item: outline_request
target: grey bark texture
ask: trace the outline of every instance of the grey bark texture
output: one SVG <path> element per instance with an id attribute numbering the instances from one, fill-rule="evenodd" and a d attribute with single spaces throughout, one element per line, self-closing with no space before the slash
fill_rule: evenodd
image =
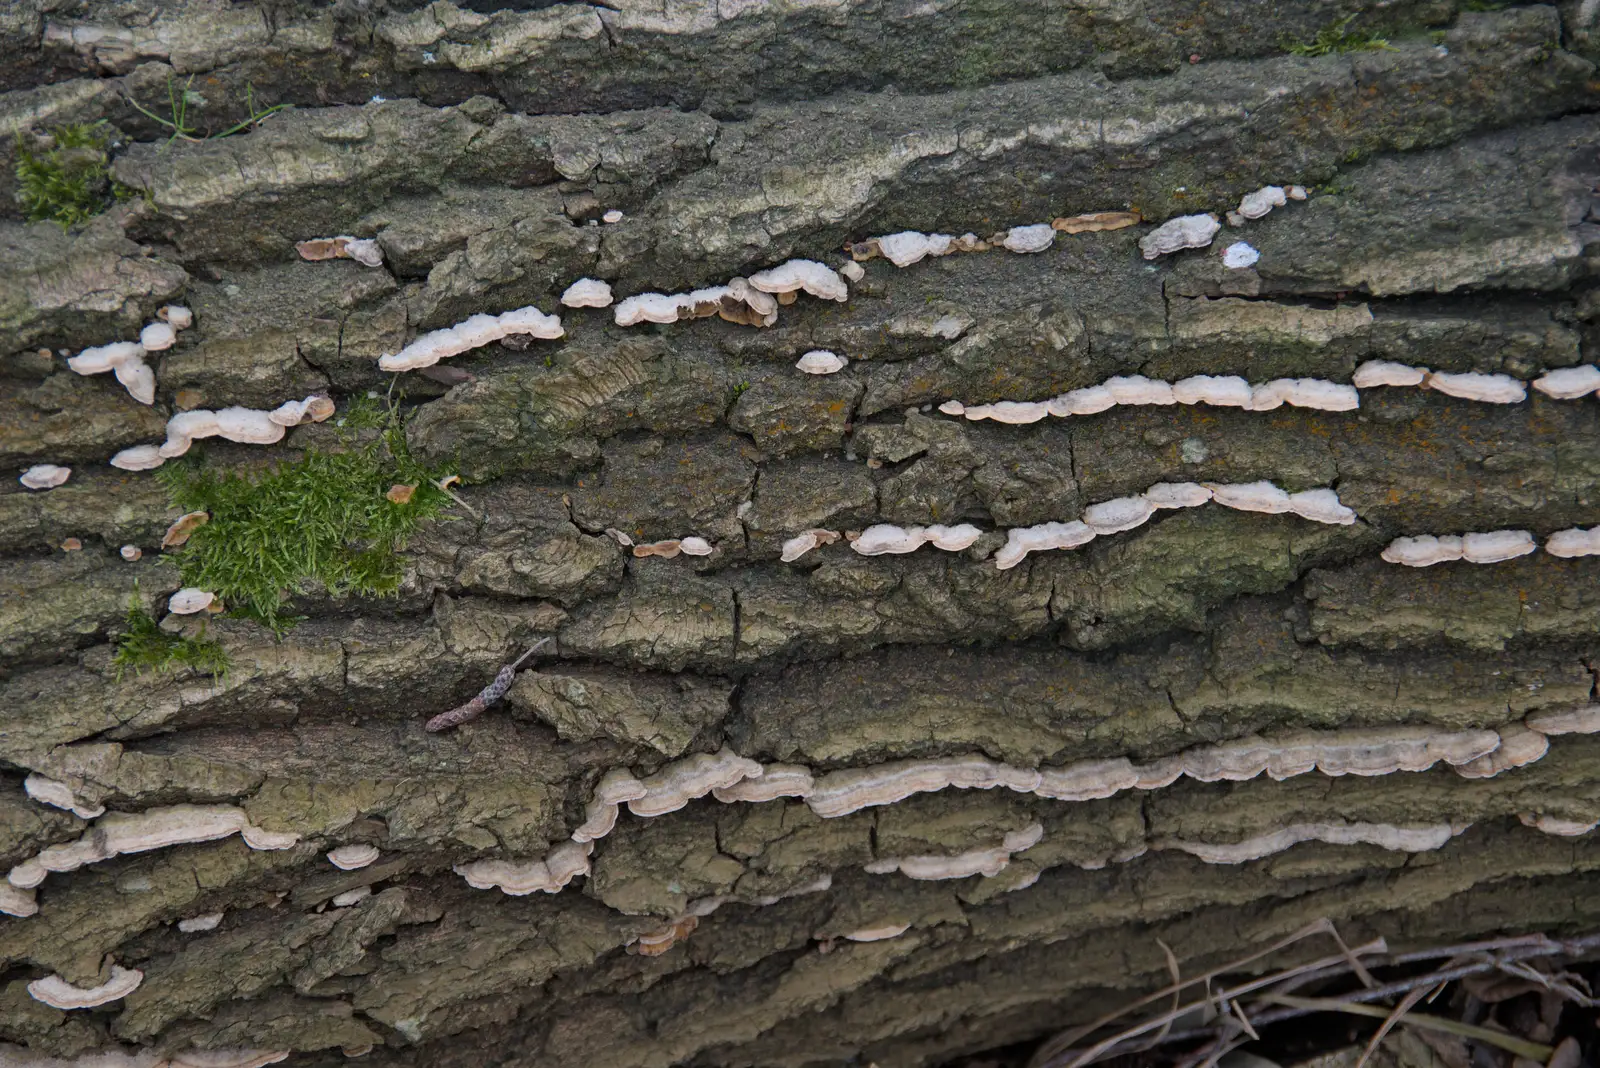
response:
<path id="1" fill-rule="evenodd" d="M 1595 705 L 1600 651 L 1600 556 L 1403 568 L 1379 557 L 1395 537 L 1600 525 L 1600 404 L 1595 397 L 1491 405 L 1420 388 L 1364 389 L 1356 411 L 1151 405 L 1016 425 L 942 415 L 939 404 L 1041 400 L 1123 375 L 1349 380 L 1367 360 L 1524 379 L 1596 361 L 1600 338 L 1600 34 L 1591 4 L 1489 6 L 1452 0 L 1098 0 L 581 3 L 15 0 L 0 16 L 0 864 L 11 870 L 53 846 L 111 841 L 118 819 L 185 806 L 229 806 L 255 832 L 298 836 L 288 849 L 258 849 L 235 833 L 51 871 L 32 892 L 37 914 L 0 917 L 0 1064 L 180 1064 L 195 1050 L 282 1052 L 293 1068 L 359 1063 L 396 1068 L 930 1065 L 1080 1023 L 1166 980 L 1162 941 L 1198 969 L 1327 917 L 1352 941 L 1381 933 L 1396 948 L 1515 931 L 1594 929 L 1600 835 L 1551 832 L 1600 822 L 1600 735 L 1557 734 L 1539 758 L 1478 778 L 1453 769 L 1175 783 L 1076 801 L 1007 789 L 945 789 L 826 818 L 798 796 L 757 802 L 700 797 L 656 818 L 627 811 L 559 893 L 477 890 L 453 869 L 481 861 L 534 862 L 569 844 L 605 772 L 649 778 L 716 752 L 827 773 L 971 756 L 1030 772 L 1099 760 L 1147 766 L 1219 743 L 1357 732 L 1498 732 L 1502 756 L 1531 741 L 1523 723 Z M 411 454 L 462 476 L 457 506 L 405 545 L 397 597 L 364 599 L 301 588 L 285 634 L 224 614 L 208 623 L 232 663 L 226 675 L 119 673 L 111 662 L 131 599 L 161 615 L 181 570 L 158 546 L 180 509 L 153 476 L 109 467 L 118 449 L 159 441 L 179 408 L 266 407 L 324 391 L 341 403 L 391 388 L 377 361 L 426 331 L 528 305 L 563 315 L 565 338 L 456 356 L 464 382 L 403 375 Z M 798 296 L 768 329 L 711 319 L 629 327 L 557 299 L 579 277 L 606 279 L 619 296 L 710 287 L 798 256 L 841 267 L 847 243 L 905 230 L 981 235 L 1096 210 L 1139 212 L 1141 225 L 1057 237 L 1044 253 L 966 252 L 898 269 L 876 258 L 842 303 Z M 1001 570 L 992 558 L 1008 529 L 1079 519 L 1086 508 L 1163 482 L 1332 487 L 1359 521 L 1340 526 L 1206 505 Z M 78 227 L 26 221 L 11 197 L 17 147 L 65 124 L 105 121 L 122 200 Z M 156 404 L 65 365 L 80 348 L 131 338 L 171 301 L 194 309 L 197 324 L 158 354 Z M 1225 228 L 1211 247 L 1145 261 L 1138 240 L 1171 216 L 1226 210 L 1264 184 L 1310 186 L 1310 198 Z M 782 563 L 783 542 L 812 528 L 854 533 L 875 524 L 979 526 L 971 549 L 864 557 L 843 539 Z M 128 100 L 162 113 L 169 84 L 190 90 L 210 131 L 248 119 L 247 102 L 292 106 L 233 136 L 176 140 Z M 50 974 L 87 989 L 115 964 L 145 975 L 128 996 L 88 1010 L 55 1009 L 27 989 Z M 325 423 L 266 447 L 212 443 L 209 463 L 248 472 L 337 445 Z M 423 732 L 541 638 L 551 639 L 496 705 L 451 731 Z M 385 265 L 301 259 L 296 242 L 343 234 L 377 239 Z M 1386 48 L 1291 54 L 1344 17 Z M 631 544 L 700 536 L 710 556 L 635 557 Z M 25 794 L 28 775 L 64 783 L 89 819 Z M 75 467 L 65 486 L 29 491 L 15 477 L 42 462 Z M 911 872 L 987 852 L 983 873 L 935 880 Z M 812 348 L 848 357 L 838 374 L 802 375 L 792 365 Z M 376 862 L 342 871 L 325 854 L 347 844 L 377 846 Z M 1277 833 L 1291 837 L 1238 864 L 1209 861 Z M 1221 249 L 1242 239 L 1261 254 L 1253 267 L 1226 268 Z"/>

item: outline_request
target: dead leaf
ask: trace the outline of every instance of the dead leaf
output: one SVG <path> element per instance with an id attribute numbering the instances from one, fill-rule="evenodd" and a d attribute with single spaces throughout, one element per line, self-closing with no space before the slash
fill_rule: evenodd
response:
<path id="1" fill-rule="evenodd" d="M 204 511 L 195 511 L 183 515 L 168 528 L 162 539 L 161 548 L 165 550 L 180 547 L 186 543 L 195 531 L 209 521 L 209 513 Z"/>
<path id="2" fill-rule="evenodd" d="M 180 410 L 192 410 L 201 406 L 204 401 L 203 394 L 197 390 L 187 389 L 179 389 L 175 395 L 175 406 Z"/>
<path id="3" fill-rule="evenodd" d="M 386 493 L 387 499 L 393 503 L 404 504 L 411 502 L 418 485 L 394 484 Z"/>
<path id="4" fill-rule="evenodd" d="M 346 241 L 341 237 L 309 240 L 298 242 L 295 247 L 302 259 L 309 261 L 319 261 L 349 257 L 345 249 Z"/>
<path id="5" fill-rule="evenodd" d="M 65 551 L 71 552 L 81 550 L 82 544 L 80 540 L 73 537 L 69 537 L 62 542 L 60 547 Z"/>

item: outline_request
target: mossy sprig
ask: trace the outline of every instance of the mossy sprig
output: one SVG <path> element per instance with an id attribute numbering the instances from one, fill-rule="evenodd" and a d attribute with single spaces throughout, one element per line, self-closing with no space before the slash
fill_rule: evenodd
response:
<path id="1" fill-rule="evenodd" d="M 280 633 L 295 621 L 283 608 L 287 596 L 317 582 L 333 595 L 385 596 L 396 592 L 402 572 L 398 551 L 423 521 L 439 514 L 451 498 L 435 484 L 441 476 L 410 458 L 398 409 L 365 404 L 354 405 L 336 425 L 341 438 L 338 450 L 308 450 L 301 459 L 252 474 L 216 469 L 200 459 L 164 467 L 157 473 L 180 511 L 207 511 L 211 517 L 175 556 L 185 584 L 215 592 L 230 612 L 257 620 Z M 388 492 L 398 485 L 416 487 L 409 496 Z"/>
<path id="2" fill-rule="evenodd" d="M 1352 30 L 1350 26 L 1358 14 L 1352 13 L 1337 20 L 1322 29 L 1311 40 L 1302 42 L 1284 41 L 1283 46 L 1289 54 L 1306 57 L 1316 57 L 1360 51 L 1397 51 L 1386 38 L 1372 31 Z"/>
<path id="3" fill-rule="evenodd" d="M 225 675 L 230 665 L 228 655 L 220 643 L 210 637 L 184 637 L 162 631 L 157 621 L 139 602 L 136 594 L 125 619 L 123 632 L 116 640 L 116 652 L 112 661 L 119 681 L 129 669 L 142 676 L 146 670 L 162 672 L 183 666 L 200 673 L 219 677 Z"/>
<path id="4" fill-rule="evenodd" d="M 18 201 L 28 221 L 54 221 L 65 229 L 94 217 L 129 192 L 109 178 L 108 134 L 104 122 L 65 125 L 50 131 L 51 148 L 34 152 L 19 132 L 16 141 L 15 171 Z"/>

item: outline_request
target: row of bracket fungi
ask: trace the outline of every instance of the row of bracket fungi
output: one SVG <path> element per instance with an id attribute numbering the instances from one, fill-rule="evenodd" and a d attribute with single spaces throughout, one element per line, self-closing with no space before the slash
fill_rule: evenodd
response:
<path id="1" fill-rule="evenodd" d="M 624 804 L 635 817 L 651 818 L 673 812 L 708 794 L 725 803 L 801 798 L 819 817 L 834 818 L 937 790 L 1005 788 L 1053 800 L 1078 801 L 1105 798 L 1128 789 L 1157 790 L 1184 776 L 1205 782 L 1247 780 L 1265 774 L 1277 781 L 1315 771 L 1331 776 L 1374 776 L 1447 764 L 1466 777 L 1488 777 L 1543 757 L 1550 735 L 1600 732 L 1600 704 L 1559 712 L 1541 712 L 1503 728 L 1448 731 L 1418 726 L 1309 730 L 1273 737 L 1254 736 L 1196 747 L 1140 765 L 1122 757 L 1043 768 L 1020 767 L 974 755 L 926 760 L 905 760 L 815 774 L 803 765 L 763 764 L 727 750 L 690 755 L 640 779 L 626 768 L 613 768 L 600 776 L 581 823 L 568 841 L 535 863 L 485 859 L 456 867 L 471 885 L 517 887 L 513 893 L 556 889 L 585 870 L 593 843 L 612 832 Z M 78 801 L 69 785 L 35 775 L 28 778 L 26 791 L 34 800 L 83 815 L 93 813 L 96 821 L 78 840 L 50 846 L 11 869 L 4 885 L 13 895 L 0 901 L 12 916 L 37 912 L 31 893 L 51 872 L 68 872 L 112 857 L 240 834 L 250 848 L 275 850 L 293 847 L 300 835 L 256 828 L 242 809 L 228 805 L 174 805 L 133 813 L 110 812 Z M 343 870 L 356 870 L 378 859 L 376 846 L 355 842 L 331 850 L 328 861 Z"/>
<path id="2" fill-rule="evenodd" d="M 919 793 L 948 789 L 1008 789 L 1054 800 L 1079 801 L 1106 798 L 1128 789 L 1160 789 L 1185 776 L 1201 781 L 1243 781 L 1265 774 L 1277 781 L 1317 770 L 1326 775 L 1376 776 L 1401 771 L 1423 771 L 1443 762 L 1467 778 L 1486 778 L 1539 759 L 1547 752 L 1549 735 L 1600 732 L 1599 705 L 1558 712 L 1537 713 L 1498 730 L 1441 731 L 1425 727 L 1392 727 L 1298 732 L 1276 737 L 1252 736 L 1229 742 L 1199 746 L 1143 765 L 1119 758 L 1035 769 L 1019 767 L 975 755 L 929 760 L 906 760 L 815 775 L 808 767 L 790 764 L 764 765 L 724 749 L 715 754 L 694 754 L 641 779 L 625 768 L 610 769 L 600 777 L 578 828 L 544 857 L 533 861 L 490 859 L 459 865 L 454 869 L 475 888 L 499 888 L 509 894 L 559 891 L 575 876 L 588 873 L 594 843 L 612 832 L 624 804 L 635 817 L 650 818 L 673 812 L 708 794 L 724 804 L 799 798 L 820 818 L 837 818 L 871 807 L 895 804 Z M 918 859 L 908 867 L 898 859 L 894 869 L 917 878 L 957 878 L 971 873 L 971 857 Z M 1206 859 L 1238 848 L 1189 843 L 1187 851 Z M 1585 833 L 1558 823 L 1552 833 Z"/>
<path id="3" fill-rule="evenodd" d="M 1540 547 L 1533 535 L 1525 530 L 1500 530 L 1459 535 L 1426 535 L 1396 538 L 1380 554 L 1384 561 L 1412 567 L 1427 567 L 1440 563 L 1459 561 L 1480 564 L 1500 563 L 1533 553 Z M 1574 558 L 1600 555 L 1600 527 L 1571 528 L 1553 533 L 1546 540 L 1544 548 L 1547 553 L 1558 558 Z"/>
<path id="4" fill-rule="evenodd" d="M 1254 385 L 1241 376 L 1196 375 L 1171 383 L 1138 375 L 1116 376 L 1098 385 L 1072 390 L 1044 401 L 1003 401 L 969 406 L 958 400 L 945 401 L 938 409 L 946 415 L 1020 425 L 1031 424 L 1048 418 L 1093 415 L 1119 405 L 1205 405 L 1266 412 L 1286 405 L 1335 412 L 1354 410 L 1360 406 L 1359 388 L 1416 386 L 1458 398 L 1497 404 L 1521 403 L 1527 396 L 1524 382 L 1505 374 L 1433 372 L 1426 368 L 1376 360 L 1358 366 L 1351 385 L 1313 378 L 1277 379 Z M 1531 383 L 1534 389 L 1554 399 L 1578 399 L 1600 390 L 1600 366 L 1582 365 L 1549 371 Z"/>

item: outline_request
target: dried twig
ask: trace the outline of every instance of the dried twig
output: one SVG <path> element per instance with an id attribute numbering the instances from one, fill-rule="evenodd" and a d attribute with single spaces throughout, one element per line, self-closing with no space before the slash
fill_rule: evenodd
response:
<path id="1" fill-rule="evenodd" d="M 438 732 L 471 721 L 483 713 L 487 707 L 502 698 L 512 685 L 519 667 L 551 639 L 545 638 L 538 641 L 514 662 L 502 668 L 491 684 L 466 703 L 454 709 L 431 718 L 424 726 L 427 732 Z"/>
<path id="2" fill-rule="evenodd" d="M 1430 987 L 1418 987 L 1405 995 L 1388 1015 L 1368 1043 L 1357 1062 L 1354 1068 L 1364 1068 L 1367 1063 L 1383 1039 L 1402 1018 L 1419 1002 L 1430 994 Z M 1436 994 L 1445 987 L 1446 983 L 1438 983 L 1431 988 L 1431 993 Z"/>

